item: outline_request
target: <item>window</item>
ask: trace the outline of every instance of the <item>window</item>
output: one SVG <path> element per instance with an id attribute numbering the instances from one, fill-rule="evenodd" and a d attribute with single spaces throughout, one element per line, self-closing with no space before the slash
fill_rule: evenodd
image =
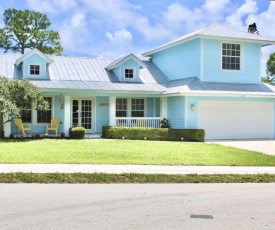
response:
<path id="1" fill-rule="evenodd" d="M 127 99 L 125 98 L 120 98 L 116 99 L 116 117 L 127 117 Z"/>
<path id="2" fill-rule="evenodd" d="M 32 108 L 31 103 L 22 103 L 21 108 L 22 109 L 21 112 L 21 118 L 23 123 L 31 123 L 32 121 Z"/>
<path id="3" fill-rule="evenodd" d="M 134 69 L 128 69 L 130 68 L 126 69 L 125 70 L 125 78 L 129 79 L 133 79 L 134 77 Z"/>
<path id="4" fill-rule="evenodd" d="M 30 65 L 30 75 L 40 75 L 40 65 Z"/>
<path id="5" fill-rule="evenodd" d="M 144 117 L 144 99 L 132 99 L 132 100 L 131 117 Z"/>
<path id="6" fill-rule="evenodd" d="M 145 113 L 145 100 L 143 99 L 133 99 L 121 98 L 117 98 L 116 101 L 116 117 L 125 117 L 129 116 L 134 117 L 144 117 Z"/>
<path id="7" fill-rule="evenodd" d="M 48 102 L 49 106 L 49 110 L 47 111 L 37 111 L 37 123 L 49 123 L 51 122 L 52 114 L 52 97 L 44 97 L 44 101 L 45 100 Z"/>
<path id="8" fill-rule="evenodd" d="M 222 69 L 229 70 L 240 70 L 241 54 L 241 49 L 240 44 L 236 44 L 224 43 L 222 45 Z"/>

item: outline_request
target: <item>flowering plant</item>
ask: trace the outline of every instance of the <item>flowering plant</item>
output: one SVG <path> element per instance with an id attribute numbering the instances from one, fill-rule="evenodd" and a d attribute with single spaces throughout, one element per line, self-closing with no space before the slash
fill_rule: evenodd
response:
<path id="1" fill-rule="evenodd" d="M 167 118 L 163 118 L 160 122 L 161 129 L 162 128 L 169 128 L 170 126 L 168 122 L 168 119 Z"/>

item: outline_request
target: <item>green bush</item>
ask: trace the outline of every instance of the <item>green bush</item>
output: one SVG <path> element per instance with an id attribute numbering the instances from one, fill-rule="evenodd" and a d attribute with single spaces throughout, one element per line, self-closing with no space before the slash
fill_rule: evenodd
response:
<path id="1" fill-rule="evenodd" d="M 71 127 L 69 130 L 69 135 L 71 139 L 84 139 L 86 133 L 86 129 L 83 127 Z"/>
<path id="2" fill-rule="evenodd" d="M 204 142 L 205 133 L 203 129 L 181 129 L 159 128 L 148 128 L 132 127 L 134 128 L 126 127 L 121 127 L 103 126 L 102 133 L 102 138 L 115 139 L 121 139 L 140 140 L 144 140 L 146 137 L 146 140 L 150 140 L 171 141 L 176 141 L 197 142 Z"/>

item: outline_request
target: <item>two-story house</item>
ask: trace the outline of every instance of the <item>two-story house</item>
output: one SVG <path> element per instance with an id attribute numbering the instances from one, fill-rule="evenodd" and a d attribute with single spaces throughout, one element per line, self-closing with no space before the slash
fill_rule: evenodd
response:
<path id="1" fill-rule="evenodd" d="M 85 127 L 88 133 L 100 133 L 103 125 L 120 126 L 131 126 L 160 127 L 160 120 L 167 117 L 172 128 L 201 128 L 205 129 L 207 139 L 275 138 L 275 86 L 267 85 L 261 82 L 260 70 L 261 54 L 261 47 L 275 44 L 275 40 L 233 29 L 217 24 L 212 24 L 147 52 L 142 55 L 148 57 L 150 61 L 144 61 L 131 54 L 117 60 L 58 56 L 48 56 L 35 49 L 24 55 L 12 54 L 0 54 L 0 75 L 13 79 L 28 78 L 39 87 L 51 106 L 50 111 L 42 114 L 29 105 L 29 110 L 24 111 L 22 118 L 23 122 L 32 124 L 32 133 L 43 133 L 52 117 L 57 117 L 61 122 L 59 132 L 64 132 L 67 136 L 70 127 L 78 125 Z M 17 132 L 16 126 L 12 123 L 4 125 L 5 137 Z"/>

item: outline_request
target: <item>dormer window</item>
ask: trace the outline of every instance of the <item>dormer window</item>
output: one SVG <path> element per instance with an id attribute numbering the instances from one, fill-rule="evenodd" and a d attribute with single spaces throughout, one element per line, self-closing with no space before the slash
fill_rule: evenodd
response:
<path id="1" fill-rule="evenodd" d="M 241 45 L 239 44 L 223 43 L 222 46 L 222 69 L 225 70 L 240 70 L 241 68 Z"/>
<path id="2" fill-rule="evenodd" d="M 30 67 L 30 75 L 40 75 L 40 65 L 31 64 Z"/>
<path id="3" fill-rule="evenodd" d="M 126 68 L 125 71 L 125 78 L 128 79 L 133 79 L 134 77 L 134 69 L 130 68 Z"/>

